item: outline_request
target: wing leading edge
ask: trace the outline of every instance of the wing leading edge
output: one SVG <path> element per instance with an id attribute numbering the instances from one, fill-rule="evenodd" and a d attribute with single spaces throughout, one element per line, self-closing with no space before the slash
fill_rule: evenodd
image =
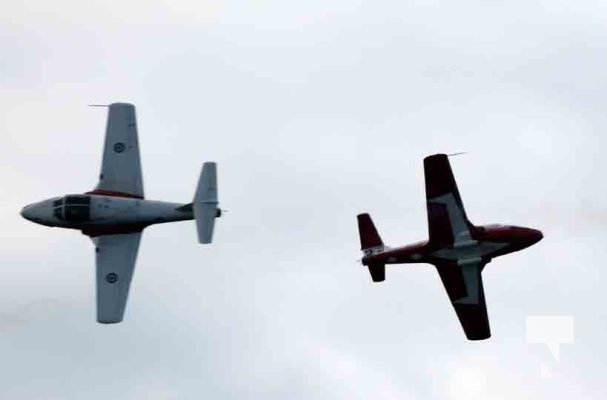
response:
<path id="1" fill-rule="evenodd" d="M 475 259 L 463 263 L 451 262 L 436 264 L 436 268 L 458 317 L 461 325 L 466 335 L 469 340 L 481 340 L 489 338 L 491 335 L 483 287 L 481 272 L 485 264 L 481 259 Z"/>
<path id="2" fill-rule="evenodd" d="M 94 191 L 100 193 L 126 195 L 132 197 L 144 198 L 144 194 L 142 174 L 136 121 L 135 108 L 132 104 L 122 103 L 112 103 L 109 108 L 101 171 L 98 184 Z"/>
<path id="3" fill-rule="evenodd" d="M 97 321 L 101 323 L 117 323 L 122 321 L 127 302 L 130 285 L 133 274 L 142 232 L 101 236 L 94 238 L 96 249 L 96 278 L 97 300 Z"/>

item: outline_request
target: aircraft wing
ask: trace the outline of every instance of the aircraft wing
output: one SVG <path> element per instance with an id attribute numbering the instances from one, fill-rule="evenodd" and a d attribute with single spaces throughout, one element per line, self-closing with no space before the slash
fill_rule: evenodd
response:
<path id="1" fill-rule="evenodd" d="M 132 104 L 122 103 L 112 103 L 109 107 L 104 148 L 101 171 L 98 184 L 95 190 L 99 193 L 116 192 L 133 197 L 144 198 L 144 193 L 136 121 L 135 108 Z"/>
<path id="2" fill-rule="evenodd" d="M 100 236 L 93 239 L 96 246 L 96 279 L 97 301 L 97 321 L 101 323 L 116 323 L 122 321 L 125 309 L 142 232 L 122 234 Z"/>
<path id="3" fill-rule="evenodd" d="M 435 154 L 424 159 L 424 164 L 427 210 L 430 243 L 443 244 L 452 244 L 459 242 L 471 240 L 470 229 L 471 224 L 468 220 L 448 158 L 445 154 Z"/>
<path id="4" fill-rule="evenodd" d="M 437 263 L 436 268 L 445 288 L 468 340 L 482 340 L 491 337 L 486 305 L 485 300 L 481 272 L 485 264 L 480 258 L 460 263 L 452 261 Z"/>

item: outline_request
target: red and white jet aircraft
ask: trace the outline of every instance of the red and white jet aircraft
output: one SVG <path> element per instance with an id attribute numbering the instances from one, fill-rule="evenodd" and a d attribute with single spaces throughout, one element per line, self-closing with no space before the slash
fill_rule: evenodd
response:
<path id="1" fill-rule="evenodd" d="M 475 226 L 468 219 L 446 154 L 436 154 L 424 158 L 425 183 L 429 234 L 428 241 L 397 248 L 389 248 L 385 246 L 368 214 L 357 215 L 362 250 L 364 254 L 362 264 L 368 266 L 373 282 L 385 281 L 385 264 L 420 263 L 433 264 L 437 270 L 467 338 L 472 341 L 486 339 L 491 337 L 484 295 L 481 272 L 486 264 L 496 257 L 524 249 L 540 241 L 544 236 L 539 230 L 515 226 L 495 225 Z"/>
<path id="2" fill-rule="evenodd" d="M 211 243 L 215 220 L 222 215 L 218 206 L 216 164 L 212 162 L 204 163 L 193 202 L 187 204 L 148 200 L 144 199 L 144 195 L 135 110 L 133 105 L 125 103 L 112 103 L 109 108 L 103 156 L 99 182 L 94 190 L 84 193 L 51 198 L 24 207 L 21 214 L 24 218 L 42 225 L 80 230 L 84 234 L 90 236 L 95 245 L 96 258 L 97 321 L 101 323 L 117 323 L 122 321 L 143 229 L 153 224 L 196 219 L 199 243 Z"/>

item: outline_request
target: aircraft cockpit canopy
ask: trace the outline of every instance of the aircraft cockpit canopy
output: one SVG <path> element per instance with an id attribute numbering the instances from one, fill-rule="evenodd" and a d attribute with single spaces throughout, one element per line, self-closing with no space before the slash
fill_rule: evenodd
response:
<path id="1" fill-rule="evenodd" d="M 90 220 L 90 208 L 91 198 L 87 195 L 69 195 L 53 201 L 53 213 L 56 218 L 70 222 L 82 222 Z"/>

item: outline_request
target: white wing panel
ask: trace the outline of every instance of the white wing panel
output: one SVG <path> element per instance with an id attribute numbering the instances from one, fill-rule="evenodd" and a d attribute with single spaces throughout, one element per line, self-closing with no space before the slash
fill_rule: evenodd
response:
<path id="1" fill-rule="evenodd" d="M 116 323 L 122 321 L 127 301 L 142 232 L 135 233 L 100 236 L 94 239 L 96 246 L 96 277 L 97 299 L 97 321 L 101 323 Z"/>
<path id="2" fill-rule="evenodd" d="M 96 191 L 116 192 L 131 195 L 135 197 L 144 197 L 143 183 L 136 121 L 135 108 L 132 104 L 122 103 L 112 103 L 109 107 L 102 163 L 101 171 Z"/>

